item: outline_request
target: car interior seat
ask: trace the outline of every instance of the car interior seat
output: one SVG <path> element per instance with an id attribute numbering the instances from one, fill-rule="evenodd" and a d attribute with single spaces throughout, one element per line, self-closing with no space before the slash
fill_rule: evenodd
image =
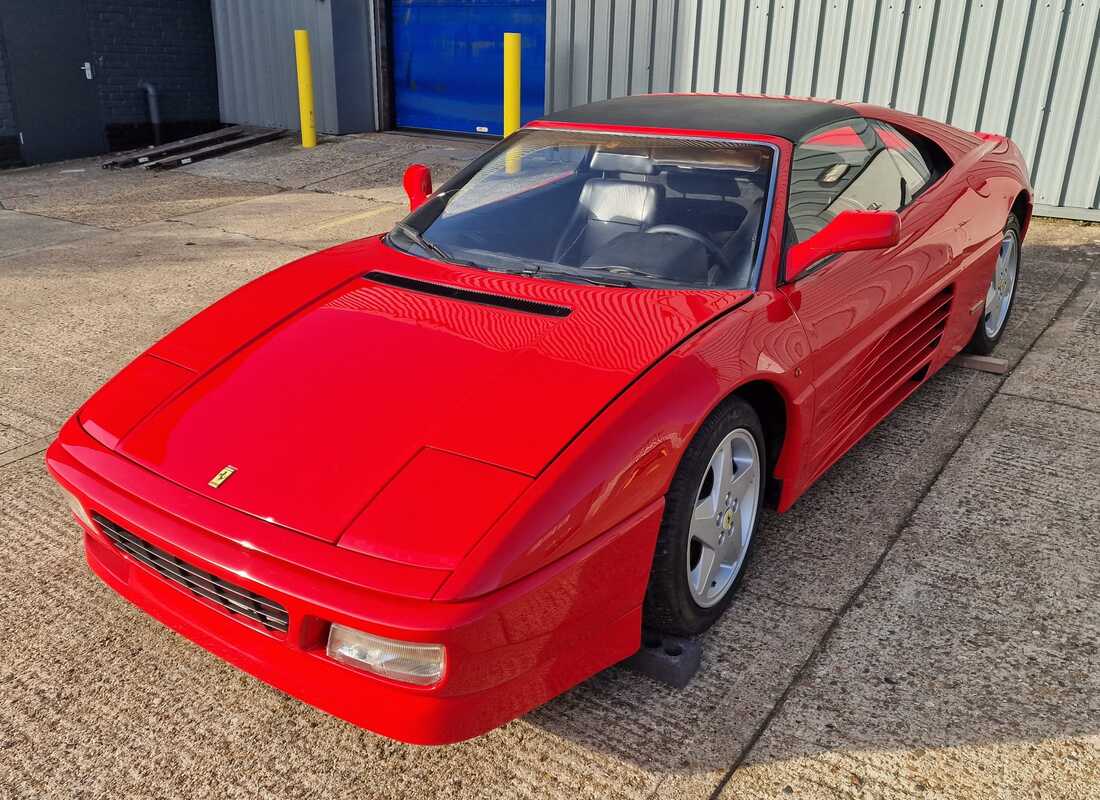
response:
<path id="1" fill-rule="evenodd" d="M 764 198 L 762 194 L 754 199 L 742 198 L 741 204 L 746 207 L 742 222 L 721 246 L 723 252 L 730 266 L 729 274 L 722 274 L 720 281 L 722 285 L 734 287 L 744 287 L 749 285 L 755 263 L 756 240 L 759 222 L 764 211 Z"/>
<path id="2" fill-rule="evenodd" d="M 586 181 L 579 195 L 577 209 L 555 246 L 554 261 L 566 264 L 580 264 L 592 253 L 622 233 L 639 232 L 656 223 L 664 196 L 664 186 L 644 179 L 655 171 L 652 162 L 644 156 L 598 151 L 592 156 L 591 169 L 604 173 L 604 177 L 592 178 Z M 632 180 L 621 179 L 623 173 L 642 177 Z M 609 172 L 621 176 L 617 178 L 606 177 Z"/>

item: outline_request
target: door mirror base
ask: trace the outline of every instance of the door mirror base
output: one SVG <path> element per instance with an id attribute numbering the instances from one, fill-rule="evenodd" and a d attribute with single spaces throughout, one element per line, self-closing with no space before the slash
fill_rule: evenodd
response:
<path id="1" fill-rule="evenodd" d="M 839 213 L 823 228 L 808 239 L 793 246 L 788 250 L 786 262 L 786 280 L 795 281 L 816 263 L 829 256 L 845 252 L 885 249 L 896 245 L 900 239 L 900 218 L 896 211 L 865 211 L 847 210 Z"/>
<path id="2" fill-rule="evenodd" d="M 433 189 L 431 172 L 428 166 L 414 163 L 408 166 L 403 176 L 403 186 L 409 201 L 410 211 L 414 211 L 425 202 L 432 193 Z"/>

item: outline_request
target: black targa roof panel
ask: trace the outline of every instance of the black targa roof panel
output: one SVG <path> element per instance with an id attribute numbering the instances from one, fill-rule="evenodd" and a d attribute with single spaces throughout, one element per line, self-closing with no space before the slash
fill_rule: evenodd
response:
<path id="1" fill-rule="evenodd" d="M 848 106 L 820 101 L 716 95 L 641 95 L 601 101 L 553 113 L 543 118 L 552 122 L 639 127 L 645 127 L 774 135 L 795 142 L 822 126 L 862 117 Z"/>

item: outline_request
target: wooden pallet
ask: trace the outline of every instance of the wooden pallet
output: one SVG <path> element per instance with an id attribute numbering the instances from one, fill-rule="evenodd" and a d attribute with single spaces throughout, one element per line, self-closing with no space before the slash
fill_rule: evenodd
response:
<path id="1" fill-rule="evenodd" d="M 243 126 L 229 126 L 214 131 L 178 140 L 161 145 L 145 147 L 119 155 L 100 164 L 104 168 L 124 168 L 134 166 L 178 152 L 203 146 L 238 137 L 247 129 Z"/>
<path id="2" fill-rule="evenodd" d="M 956 366 L 973 369 L 998 375 L 1005 375 L 1009 370 L 1009 365 L 1006 359 L 989 356 L 983 356 L 963 353 L 956 356 L 952 361 Z"/>
<path id="3" fill-rule="evenodd" d="M 170 169 L 207 159 L 226 153 L 246 148 L 281 137 L 285 133 L 285 129 L 249 128 L 244 134 L 231 139 L 176 153 L 154 160 L 148 160 L 140 165 L 145 169 Z"/>
<path id="4" fill-rule="evenodd" d="M 159 169 L 172 168 L 243 148 L 279 137 L 285 133 L 285 129 L 273 129 L 239 125 L 226 127 L 208 133 L 182 139 L 161 145 L 128 152 L 101 163 L 103 168 L 125 168 L 137 166 Z"/>

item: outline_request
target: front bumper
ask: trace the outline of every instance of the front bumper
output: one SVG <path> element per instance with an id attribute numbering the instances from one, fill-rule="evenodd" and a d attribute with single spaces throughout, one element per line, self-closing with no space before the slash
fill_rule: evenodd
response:
<path id="1" fill-rule="evenodd" d="M 446 744 L 475 736 L 522 714 L 634 652 L 639 647 L 642 599 L 662 510 L 660 501 L 546 569 L 490 594 L 458 602 L 438 603 L 430 598 L 444 582 L 447 574 L 377 560 L 298 535 L 219 505 L 140 468 L 91 439 L 75 421 L 70 421 L 47 453 L 47 465 L 56 479 L 83 502 L 85 507 L 191 565 L 282 604 L 290 615 L 287 632 L 269 630 L 187 590 L 119 550 L 97 526 L 83 531 L 89 566 L 113 589 L 168 626 L 249 673 L 310 704 L 377 733 L 411 744 Z M 333 621 L 396 640 L 441 643 L 447 648 L 447 670 L 441 682 L 428 688 L 404 684 L 338 663 L 324 655 L 328 628 Z"/>

